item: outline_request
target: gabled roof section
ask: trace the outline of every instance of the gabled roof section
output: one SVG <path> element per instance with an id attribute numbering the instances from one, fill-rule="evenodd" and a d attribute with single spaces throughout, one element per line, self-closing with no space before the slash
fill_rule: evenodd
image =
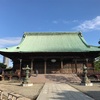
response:
<path id="1" fill-rule="evenodd" d="M 23 38 L 22 36 L 22 40 L 19 45 L 13 47 L 2 49 L 0 49 L 0 52 L 25 52 L 29 53 L 34 52 L 85 52 L 96 51 L 100 51 L 100 48 L 96 46 L 91 46 L 87 45 L 87 44 L 82 35 L 80 32 L 44 32 L 40 33 L 38 32 L 36 33 L 24 33 Z"/>

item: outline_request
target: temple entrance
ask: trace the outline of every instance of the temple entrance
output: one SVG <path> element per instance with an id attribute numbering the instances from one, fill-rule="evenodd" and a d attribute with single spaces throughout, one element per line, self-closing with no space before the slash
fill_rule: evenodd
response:
<path id="1" fill-rule="evenodd" d="M 60 59 L 47 59 L 46 62 L 46 66 L 45 64 L 45 60 L 43 59 L 34 59 L 33 69 L 35 74 L 37 69 L 38 71 L 38 73 L 41 74 L 45 74 L 45 70 L 47 75 L 48 74 L 59 73 L 60 73 L 61 66 L 61 62 Z M 46 68 L 45 69 L 45 67 L 46 67 Z"/>
<path id="2" fill-rule="evenodd" d="M 72 59 L 67 59 L 69 58 L 63 60 L 63 67 L 65 72 L 63 73 L 68 73 L 68 74 L 73 72 L 72 68 L 73 69 L 74 69 L 74 65 L 73 67 L 72 62 L 73 62 Z"/>
<path id="3" fill-rule="evenodd" d="M 36 72 L 37 69 L 39 74 L 44 74 L 44 60 L 42 59 L 35 59 L 34 62 L 34 66 L 33 69 L 35 74 Z"/>
<path id="4" fill-rule="evenodd" d="M 46 59 L 36 58 L 38 59 L 34 59 L 33 69 L 35 74 L 37 69 L 38 71 L 38 73 L 41 74 L 54 74 L 67 73 L 67 74 L 72 73 L 76 73 L 76 69 L 77 70 L 75 66 L 75 62 L 72 61 L 72 59 L 63 59 L 62 68 L 61 65 L 61 59 L 57 58 L 56 59 L 52 58 L 49 58 L 45 60 Z"/>
<path id="5" fill-rule="evenodd" d="M 68 58 L 61 59 L 59 58 L 50 58 L 46 59 L 40 58 L 36 58 L 35 60 L 34 58 L 33 64 L 33 68 L 34 74 L 36 74 L 36 70 L 38 70 L 38 73 L 41 74 L 61 74 L 59 73 L 65 74 L 80 73 L 82 72 L 83 63 L 78 61 L 79 60 Z"/>
<path id="6" fill-rule="evenodd" d="M 47 74 L 49 74 L 60 73 L 61 66 L 61 62 L 60 59 L 48 59 L 47 62 Z"/>

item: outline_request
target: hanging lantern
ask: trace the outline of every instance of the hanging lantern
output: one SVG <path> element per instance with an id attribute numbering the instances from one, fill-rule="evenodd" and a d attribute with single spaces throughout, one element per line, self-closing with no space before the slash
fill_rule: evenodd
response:
<path id="1" fill-rule="evenodd" d="M 56 59 L 51 59 L 51 62 L 55 63 L 56 61 Z"/>

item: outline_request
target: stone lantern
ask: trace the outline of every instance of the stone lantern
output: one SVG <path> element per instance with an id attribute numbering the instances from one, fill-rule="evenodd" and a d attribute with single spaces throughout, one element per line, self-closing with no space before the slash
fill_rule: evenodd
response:
<path id="1" fill-rule="evenodd" d="M 91 81 L 88 79 L 87 74 L 87 68 L 84 64 L 83 69 L 83 75 L 82 84 L 86 86 L 93 86 L 93 82 L 92 84 Z"/>
<path id="2" fill-rule="evenodd" d="M 28 64 L 26 68 L 22 68 L 25 72 L 25 77 L 22 83 L 23 86 L 33 86 L 33 85 L 29 80 L 29 73 L 31 72 L 28 72 L 32 69 L 28 67 Z"/>

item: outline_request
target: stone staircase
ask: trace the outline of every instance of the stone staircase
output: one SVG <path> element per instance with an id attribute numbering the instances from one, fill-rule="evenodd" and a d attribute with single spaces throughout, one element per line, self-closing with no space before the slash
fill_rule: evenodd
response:
<path id="1" fill-rule="evenodd" d="M 81 79 L 75 74 L 38 74 L 37 77 L 34 73 L 30 78 L 30 81 L 33 83 L 40 83 L 51 82 L 64 83 L 80 83 L 81 81 Z"/>

